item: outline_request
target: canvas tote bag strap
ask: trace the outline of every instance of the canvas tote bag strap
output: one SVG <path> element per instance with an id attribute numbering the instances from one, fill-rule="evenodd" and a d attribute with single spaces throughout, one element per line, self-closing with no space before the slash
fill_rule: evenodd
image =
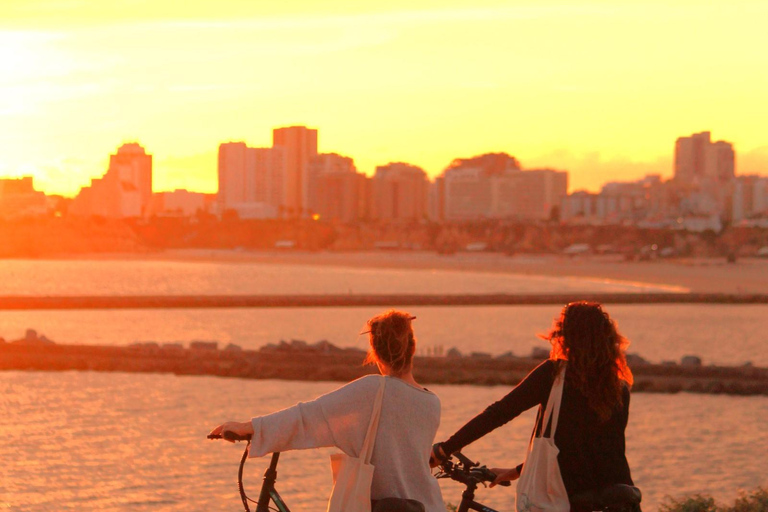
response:
<path id="1" fill-rule="evenodd" d="M 562 367 L 555 379 L 552 386 L 542 422 L 541 438 L 545 435 L 550 419 L 552 419 L 549 437 L 554 438 L 558 423 L 565 378 L 566 364 L 564 361 L 559 363 Z"/>
<path id="2" fill-rule="evenodd" d="M 366 464 L 370 464 L 370 462 L 377 433 L 386 382 L 386 377 L 381 376 L 380 381 L 380 385 L 374 402 L 370 421 L 365 439 L 361 450 L 360 457 L 364 462 Z"/>

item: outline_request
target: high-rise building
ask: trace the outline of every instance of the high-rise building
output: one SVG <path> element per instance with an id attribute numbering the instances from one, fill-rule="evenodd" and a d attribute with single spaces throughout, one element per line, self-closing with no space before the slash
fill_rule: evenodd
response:
<path id="1" fill-rule="evenodd" d="M 372 213 L 374 218 L 385 221 L 419 221 L 425 219 L 427 212 L 428 188 L 429 183 L 425 171 L 419 167 L 404 163 L 392 163 L 377 167 L 371 184 L 372 204 Z"/>
<path id="2" fill-rule="evenodd" d="M 48 201 L 46 196 L 43 192 L 35 190 L 32 176 L 17 178 L 0 178 L 0 217 L 8 218 L 44 215 L 48 210 Z"/>
<path id="3" fill-rule="evenodd" d="M 273 129 L 273 147 L 284 149 L 284 170 L 282 178 L 283 199 L 281 205 L 283 211 L 290 217 L 301 217 L 309 215 L 311 179 L 310 162 L 318 153 L 318 133 L 316 129 L 310 129 L 302 125 Z"/>
<path id="4" fill-rule="evenodd" d="M 122 183 L 133 186 L 139 193 L 142 214 L 147 212 L 152 196 L 152 156 L 146 153 L 145 149 L 137 143 L 126 143 L 119 147 L 116 154 L 110 156 L 110 165 L 107 173 Z"/>
<path id="5" fill-rule="evenodd" d="M 515 158 L 505 153 L 490 153 L 470 158 L 463 158 L 455 159 L 445 170 L 443 174 L 443 213 L 446 220 L 475 220 L 497 216 L 493 209 L 493 198 L 497 191 L 499 180 L 520 173 L 520 164 Z"/>
<path id="6" fill-rule="evenodd" d="M 546 220 L 552 218 L 559 209 L 563 198 L 567 196 L 568 178 L 567 172 L 548 169 L 528 170 L 496 176 L 492 178 L 491 216 L 495 218 L 513 218 L 529 220 Z"/>
<path id="7" fill-rule="evenodd" d="M 282 203 L 283 195 L 283 180 L 285 172 L 285 160 L 283 148 L 277 147 L 270 148 L 248 148 L 246 161 L 248 171 L 247 192 L 246 196 L 251 201 L 268 204 L 277 212 Z"/>
<path id="8" fill-rule="evenodd" d="M 218 164 L 218 189 L 217 200 L 219 212 L 234 211 L 242 218 L 267 218 L 277 216 L 282 199 L 282 181 L 284 173 L 284 161 L 282 148 L 252 148 L 247 146 L 245 142 L 229 142 L 219 145 Z"/>
<path id="9" fill-rule="evenodd" d="M 684 185 L 699 185 L 708 182 L 730 182 L 735 176 L 735 153 L 731 144 L 724 141 L 711 142 L 711 135 L 708 131 L 691 135 L 690 137 L 681 137 L 677 139 L 675 149 L 675 170 L 674 174 L 675 180 Z"/>
<path id="10" fill-rule="evenodd" d="M 247 147 L 245 142 L 230 142 L 220 144 L 218 152 L 218 190 L 217 197 L 221 212 L 231 208 L 235 205 L 247 202 L 246 194 L 247 184 L 247 170 L 246 161 Z"/>
<path id="11" fill-rule="evenodd" d="M 334 153 L 318 154 L 310 161 L 310 213 L 318 215 L 320 219 L 334 220 L 344 222 L 353 222 L 359 220 L 365 216 L 365 187 L 367 179 L 363 174 L 357 172 L 352 159 Z"/>
<path id="12" fill-rule="evenodd" d="M 148 214 L 152 198 L 152 156 L 146 153 L 143 147 L 136 143 L 129 143 L 121 146 L 115 154 L 110 156 L 110 165 L 103 177 L 92 179 L 90 187 L 83 187 L 69 209 L 70 214 L 89 216 L 93 215 L 111 218 L 121 218 L 138 217 Z"/>
<path id="13" fill-rule="evenodd" d="M 445 170 L 443 177 L 444 197 L 444 213 L 445 219 L 450 221 L 469 220 L 475 220 L 491 217 L 492 188 L 491 179 L 483 169 L 474 167 L 450 167 Z"/>

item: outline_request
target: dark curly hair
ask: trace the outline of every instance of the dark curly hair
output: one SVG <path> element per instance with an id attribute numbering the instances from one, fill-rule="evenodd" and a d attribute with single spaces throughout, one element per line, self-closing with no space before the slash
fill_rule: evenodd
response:
<path id="1" fill-rule="evenodd" d="M 622 389 L 625 383 L 631 387 L 634 380 L 626 361 L 625 351 L 630 342 L 618 332 L 615 323 L 599 304 L 594 302 L 581 301 L 571 303 L 565 306 L 548 334 L 542 337 L 549 340 L 552 345 L 550 360 L 568 360 L 567 380 L 585 396 L 589 405 L 602 421 L 608 421 L 616 407 L 622 405 Z"/>
<path id="2" fill-rule="evenodd" d="M 368 320 L 367 325 L 368 329 L 363 333 L 368 333 L 370 348 L 363 364 L 385 363 L 397 374 L 404 372 L 410 368 L 415 350 L 416 340 L 411 323 L 415 317 L 406 312 L 390 310 Z"/>

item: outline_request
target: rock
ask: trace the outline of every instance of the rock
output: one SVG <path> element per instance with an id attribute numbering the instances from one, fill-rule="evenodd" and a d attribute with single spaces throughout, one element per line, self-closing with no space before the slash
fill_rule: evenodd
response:
<path id="1" fill-rule="evenodd" d="M 531 354 L 531 358 L 536 359 L 547 359 L 550 355 L 550 351 L 544 348 L 538 347 L 533 347 Z"/>
<path id="2" fill-rule="evenodd" d="M 336 352 L 341 350 L 327 340 L 319 340 L 314 344 L 310 347 L 320 352 Z"/>
<path id="3" fill-rule="evenodd" d="M 38 340 L 38 336 L 36 331 L 33 329 L 27 329 L 26 331 L 24 340 L 28 343 L 34 343 Z"/>
<path id="4" fill-rule="evenodd" d="M 450 358 L 458 358 L 462 357 L 462 354 L 457 348 L 453 347 L 446 352 L 446 356 Z"/>
<path id="5" fill-rule="evenodd" d="M 639 355 L 637 354 L 626 354 L 626 360 L 628 365 L 631 366 L 638 364 L 648 364 L 648 361 Z"/>
<path id="6" fill-rule="evenodd" d="M 681 366 L 686 367 L 702 367 L 702 362 L 701 358 L 697 356 L 693 356 L 689 355 L 690 356 L 684 356 L 681 360 Z"/>
<path id="7" fill-rule="evenodd" d="M 474 352 L 470 353 L 469 357 L 477 359 L 491 359 L 492 357 L 490 353 L 482 352 Z"/>
<path id="8" fill-rule="evenodd" d="M 218 342 L 214 341 L 192 341 L 190 344 L 190 350 L 204 350 L 213 351 L 218 350 Z"/>
<path id="9" fill-rule="evenodd" d="M 161 346 L 161 350 L 166 353 L 175 354 L 183 353 L 184 349 L 183 345 L 180 343 L 165 343 Z"/>
<path id="10" fill-rule="evenodd" d="M 496 359 L 515 359 L 517 358 L 512 351 L 508 351 L 503 353 L 496 356 Z"/>
<path id="11" fill-rule="evenodd" d="M 242 352 L 242 348 L 238 345 L 230 343 L 224 348 L 225 351 L 232 352 Z"/>

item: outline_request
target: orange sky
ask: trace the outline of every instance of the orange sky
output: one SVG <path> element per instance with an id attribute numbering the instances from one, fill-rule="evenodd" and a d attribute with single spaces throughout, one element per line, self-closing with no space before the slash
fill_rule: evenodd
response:
<path id="1" fill-rule="evenodd" d="M 346 1 L 285 0 L 280 2 L 233 0 L 172 2 L 159 0 L 1 0 L 0 11 L 0 176 L 34 175 L 39 190 L 70 195 L 105 171 L 109 155 L 124 141 L 139 141 L 154 157 L 154 190 L 181 188 L 210 192 L 216 191 L 216 152 L 219 142 L 243 139 L 253 146 L 270 146 L 273 127 L 300 123 L 319 129 L 320 150 L 353 156 L 359 170 L 372 174 L 376 165 L 405 160 L 436 176 L 454 158 L 501 150 L 516 156 L 526 168 L 548 166 L 570 171 L 571 189 L 596 189 L 608 179 L 634 179 L 650 172 L 670 176 L 675 137 L 705 130 L 736 145 L 738 174 L 768 173 L 768 29 L 768 1 L 591 1 Z"/>

